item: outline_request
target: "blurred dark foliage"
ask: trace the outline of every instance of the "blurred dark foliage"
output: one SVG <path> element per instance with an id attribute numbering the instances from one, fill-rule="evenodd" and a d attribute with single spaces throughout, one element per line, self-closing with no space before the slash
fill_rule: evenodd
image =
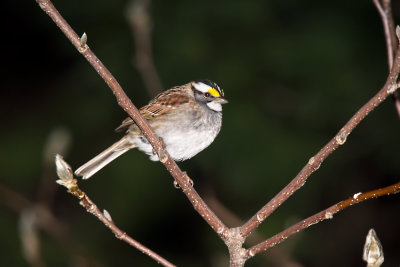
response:
<path id="1" fill-rule="evenodd" d="M 179 165 L 190 174 L 200 195 L 215 194 L 220 201 L 245 221 L 291 180 L 314 153 L 318 151 L 362 105 L 382 87 L 387 75 L 386 51 L 381 21 L 371 1 L 264 1 L 158 1 L 152 1 L 150 11 L 153 22 L 153 49 L 156 66 L 165 88 L 200 78 L 208 78 L 220 84 L 230 102 L 225 108 L 222 132 L 211 146 L 194 158 Z M 112 131 L 126 116 L 105 84 L 42 10 L 32 1 L 6 1 L 1 18 L 2 82 L 0 94 L 0 183 L 20 193 L 32 201 L 38 201 L 44 169 L 53 167 L 43 163 L 44 146 L 50 133 L 61 126 L 68 130 L 74 139 L 65 158 L 75 169 L 121 137 Z M 80 182 L 81 186 L 99 206 L 109 211 L 117 225 L 138 240 L 179 266 L 227 266 L 227 250 L 217 236 L 194 210 L 183 194 L 172 186 L 172 178 L 161 164 L 152 162 L 140 152 L 132 151 L 118 159 L 88 181 Z M 349 137 L 347 143 L 332 155 L 298 192 L 261 225 L 258 232 L 266 238 L 290 225 L 358 192 L 363 192 L 397 182 L 400 177 L 400 121 L 395 112 L 392 101 L 388 99 L 366 118 Z M 365 202 L 341 212 L 332 219 L 311 227 L 274 249 L 286 251 L 296 261 L 305 266 L 365 266 L 361 259 L 365 237 L 370 227 L 375 229 L 383 245 L 385 256 L 385 266 L 398 266 L 400 262 L 399 194 Z M 129 1 L 74 1 L 58 0 L 53 2 L 78 34 L 87 33 L 89 46 L 115 76 L 135 104 L 139 107 L 147 103 L 150 98 L 134 65 L 134 40 L 124 13 Z M 154 262 L 141 253 L 116 239 L 103 225 L 79 206 L 77 200 L 55 185 L 55 196 L 47 204 L 54 213 L 69 229 L 71 236 L 93 257 L 106 266 L 157 266 Z M 19 214 L 0 204 L 1 266 L 28 266 L 22 256 L 18 226 Z M 40 232 L 41 254 L 48 266 L 71 266 L 70 254 L 46 232 Z M 268 261 L 258 255 L 245 266 L 265 266 Z M 399 1 L 393 1 L 395 17 L 399 20 Z M 46 174 L 55 179 L 54 171 Z"/>

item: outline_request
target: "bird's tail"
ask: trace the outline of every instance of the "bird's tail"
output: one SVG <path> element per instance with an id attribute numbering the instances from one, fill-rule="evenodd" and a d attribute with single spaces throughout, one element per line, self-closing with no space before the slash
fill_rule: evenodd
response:
<path id="1" fill-rule="evenodd" d="M 75 171 L 75 175 L 80 176 L 84 179 L 88 179 L 89 178 L 109 163 L 113 160 L 129 150 L 135 147 L 135 145 L 131 143 L 128 136 L 124 136 L 122 139 L 115 143 L 104 151 L 79 168 Z"/>

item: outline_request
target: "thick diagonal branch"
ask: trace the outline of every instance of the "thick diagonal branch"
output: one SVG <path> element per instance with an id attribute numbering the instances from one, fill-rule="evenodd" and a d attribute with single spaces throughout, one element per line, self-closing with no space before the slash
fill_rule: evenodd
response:
<path id="1" fill-rule="evenodd" d="M 156 151 L 164 156 L 161 161 L 177 182 L 192 204 L 195 209 L 218 234 L 221 238 L 225 239 L 227 228 L 215 214 L 211 210 L 194 189 L 187 174 L 183 172 L 169 155 L 162 145 L 159 139 L 152 130 L 135 106 L 128 97 L 118 82 L 109 71 L 90 49 L 86 43 L 86 38 L 79 38 L 78 36 L 53 5 L 50 0 L 36 0 L 40 7 L 46 12 L 76 48 L 89 62 L 111 89 L 117 99 L 118 103 L 124 110 L 135 122 Z"/>

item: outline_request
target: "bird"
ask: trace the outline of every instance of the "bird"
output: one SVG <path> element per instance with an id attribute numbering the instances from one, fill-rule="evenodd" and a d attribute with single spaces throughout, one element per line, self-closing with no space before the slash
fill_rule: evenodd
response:
<path id="1" fill-rule="evenodd" d="M 159 94 L 146 105 L 138 110 L 147 121 L 149 125 L 157 136 L 161 138 L 169 155 L 176 161 L 183 161 L 191 158 L 209 146 L 214 140 L 220 131 L 222 123 L 222 104 L 228 103 L 224 96 L 224 91 L 214 82 L 206 79 L 192 81 L 183 85 L 173 87 Z M 75 175 L 80 176 L 84 179 L 88 179 L 109 163 L 131 149 L 136 148 L 149 156 L 151 161 L 159 161 L 158 156 L 149 142 L 144 136 L 139 128 L 129 116 L 115 130 L 118 132 L 126 130 L 126 134 L 118 141 L 76 170 Z"/>

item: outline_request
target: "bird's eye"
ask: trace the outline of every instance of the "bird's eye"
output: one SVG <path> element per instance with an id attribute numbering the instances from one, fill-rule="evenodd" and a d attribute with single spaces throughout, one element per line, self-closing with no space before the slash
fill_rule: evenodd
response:
<path id="1" fill-rule="evenodd" d="M 207 91 L 204 95 L 206 96 L 204 97 L 210 97 L 210 93 L 208 92 Z"/>

